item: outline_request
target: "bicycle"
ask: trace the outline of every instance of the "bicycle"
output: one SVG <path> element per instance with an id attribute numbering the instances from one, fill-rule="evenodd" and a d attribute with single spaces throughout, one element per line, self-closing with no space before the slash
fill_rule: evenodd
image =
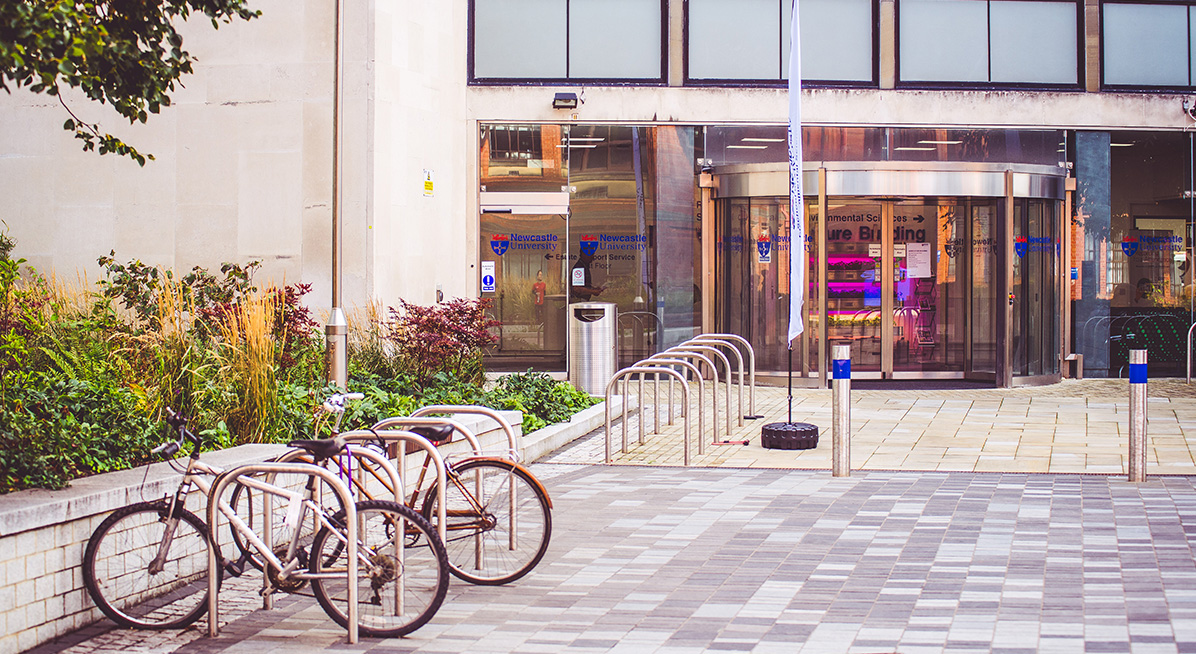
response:
<path id="1" fill-rule="evenodd" d="M 454 431 L 461 431 L 475 445 L 473 454 L 457 460 L 446 459 L 445 515 L 445 544 L 450 572 L 459 579 L 479 585 L 499 585 L 512 582 L 528 574 L 542 559 L 549 545 L 552 524 L 551 501 L 542 484 L 524 467 L 512 459 L 481 454 L 467 429 L 450 420 L 443 420 L 437 425 L 412 425 L 407 430 L 438 446 L 451 442 Z M 372 498 L 382 494 L 392 498 L 395 490 L 389 475 L 380 474 L 375 463 L 363 455 L 361 448 L 380 448 L 394 458 L 398 451 L 380 439 L 375 442 L 362 445 L 351 444 L 336 460 L 329 459 L 323 463 L 335 471 L 358 497 Z M 438 508 L 434 474 L 428 475 L 433 459 L 425 454 L 416 481 L 405 503 L 435 525 Z M 324 404 L 324 410 L 338 415 L 332 431 L 338 433 L 345 400 L 354 399 L 357 394 L 331 396 Z M 279 458 L 279 462 L 314 462 L 303 451 L 292 451 Z M 256 502 L 241 500 L 248 492 L 237 489 L 230 503 L 240 511 L 243 506 L 254 507 Z M 419 543 L 418 534 L 408 534 L 408 543 Z M 405 453 L 417 452 L 418 448 L 408 443 Z M 365 472 L 368 478 L 353 473 L 357 470 Z"/>
<path id="2" fill-rule="evenodd" d="M 135 503 L 117 510 L 99 525 L 87 543 L 83 564 L 84 584 L 97 607 L 114 622 L 127 627 L 153 629 L 181 628 L 195 622 L 207 611 L 209 526 L 184 506 L 192 487 L 207 495 L 221 469 L 200 461 L 200 439 L 186 427 L 186 420 L 168 411 L 167 422 L 179 436 L 151 450 L 184 475 L 173 498 Z M 408 634 L 429 621 L 443 603 L 449 582 L 446 548 L 426 519 L 402 504 L 383 500 L 357 501 L 358 542 L 353 550 L 358 558 L 358 614 L 360 634 L 388 638 Z M 262 593 L 295 592 L 309 582 L 322 609 L 340 626 L 348 626 L 347 546 L 345 512 L 338 502 L 333 513 L 321 503 L 315 476 L 308 475 L 302 493 L 249 476 L 239 476 L 236 484 L 286 499 L 288 538 L 274 541 L 283 545 L 272 549 L 222 500 L 217 507 L 232 529 L 265 561 L 268 586 Z M 320 463 L 344 449 L 343 438 L 292 442 Z M 241 576 L 246 557 L 226 562 L 218 551 L 218 585 L 225 574 Z M 193 446 L 185 469 L 173 458 L 188 441 Z M 400 534 L 418 533 L 421 546 L 413 547 Z"/>

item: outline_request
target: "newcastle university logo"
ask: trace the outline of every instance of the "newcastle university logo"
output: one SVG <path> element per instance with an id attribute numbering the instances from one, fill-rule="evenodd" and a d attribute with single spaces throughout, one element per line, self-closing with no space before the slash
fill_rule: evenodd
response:
<path id="1" fill-rule="evenodd" d="M 501 256 L 506 252 L 509 247 L 509 236 L 504 234 L 495 234 L 490 241 L 491 246 L 496 255 Z"/>
<path id="2" fill-rule="evenodd" d="M 760 263 L 769 263 L 770 261 L 771 242 L 769 236 L 766 234 L 762 234 L 758 237 L 757 244 Z"/>
<path id="3" fill-rule="evenodd" d="M 1137 236 L 1127 236 L 1123 238 L 1121 245 L 1122 249 L 1126 256 L 1132 256 L 1137 252 L 1139 244 Z"/>
<path id="4" fill-rule="evenodd" d="M 1024 257 L 1028 251 L 1028 243 L 1026 237 L 1023 236 L 1015 238 L 1015 252 L 1019 258 Z"/>
<path id="5" fill-rule="evenodd" d="M 597 252 L 599 242 L 597 237 L 592 235 L 586 235 L 581 237 L 580 242 L 580 250 L 583 255 L 592 256 Z"/>

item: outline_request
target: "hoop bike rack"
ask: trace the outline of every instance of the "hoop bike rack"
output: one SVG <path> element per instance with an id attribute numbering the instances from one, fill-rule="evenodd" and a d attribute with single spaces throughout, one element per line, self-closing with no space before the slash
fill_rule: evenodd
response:
<path id="1" fill-rule="evenodd" d="M 612 394 L 617 384 L 622 378 L 635 374 L 645 374 L 663 374 L 680 381 L 687 407 L 689 402 L 689 388 L 681 374 L 671 368 L 652 366 L 633 366 L 617 371 L 607 385 L 605 396 L 605 463 L 611 463 L 611 413 L 610 409 Z M 689 465 L 690 461 L 689 447 L 690 435 L 688 416 L 683 424 L 684 465 Z M 626 453 L 627 449 L 626 421 L 627 417 L 627 402 L 624 400 L 622 417 L 624 424 L 623 439 L 621 452 Z"/>

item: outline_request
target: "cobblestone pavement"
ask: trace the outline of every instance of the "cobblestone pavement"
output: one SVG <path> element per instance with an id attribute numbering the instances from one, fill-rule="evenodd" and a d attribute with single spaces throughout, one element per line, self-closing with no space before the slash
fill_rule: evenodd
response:
<path id="1" fill-rule="evenodd" d="M 760 424 L 785 419 L 785 389 L 757 389 L 757 408 L 766 418 L 744 424 L 749 446 L 710 446 L 694 467 L 680 467 L 679 426 L 616 458 L 617 466 L 602 466 L 603 428 L 531 466 L 555 498 L 553 542 L 544 560 L 532 574 L 508 587 L 476 587 L 453 580 L 445 605 L 431 622 L 408 638 L 345 644 L 345 636 L 306 595 L 281 598 L 272 612 L 257 611 L 259 578 L 245 577 L 222 593 L 223 631 L 217 639 L 201 636 L 205 621 L 183 632 L 129 632 L 101 623 L 35 652 L 271 653 L 356 652 L 638 652 L 668 654 L 719 650 L 765 652 L 1132 652 L 1196 652 L 1196 470 L 1188 440 L 1196 429 L 1196 391 L 1177 380 L 1150 382 L 1151 475 L 1146 484 L 1129 484 L 1111 457 L 1124 455 L 1128 398 L 1125 380 L 1084 380 L 1035 389 L 853 392 L 853 456 L 863 470 L 841 479 L 829 475 L 830 391 L 819 389 L 794 390 L 794 419 L 823 426 L 823 441 L 815 451 L 781 452 L 759 448 Z M 634 441 L 639 427 L 633 415 L 628 430 Z"/>
<path id="2" fill-rule="evenodd" d="M 1006 654 L 1037 652 L 1196 652 L 1196 489 L 1191 478 L 1167 476 L 1137 486 L 1108 476 L 947 473 L 866 472 L 839 479 L 821 471 L 587 466 L 567 468 L 547 481 L 555 502 L 553 544 L 534 573 L 508 587 L 475 587 L 453 580 L 445 605 L 430 623 L 407 638 L 344 644 L 344 636 L 309 597 L 289 597 L 270 613 L 259 611 L 229 622 L 218 638 L 194 638 L 177 649 L 178 653 L 451 652 L 617 652 L 681 654 L 721 650 L 744 652 L 992 652 Z M 549 478 L 554 464 L 536 464 L 535 472 Z"/>

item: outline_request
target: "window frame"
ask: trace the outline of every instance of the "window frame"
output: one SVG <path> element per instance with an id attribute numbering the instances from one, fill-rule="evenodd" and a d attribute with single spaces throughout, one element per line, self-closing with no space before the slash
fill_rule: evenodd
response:
<path id="1" fill-rule="evenodd" d="M 1100 14 L 1099 57 L 1100 91 L 1117 92 L 1141 92 L 1187 94 L 1196 89 L 1196 82 L 1193 78 L 1195 72 L 1192 51 L 1194 37 L 1192 27 L 1193 11 L 1196 11 L 1196 0 L 1100 0 L 1099 7 Z M 1142 5 L 1185 6 L 1188 10 L 1188 45 L 1187 49 L 1189 85 L 1159 85 L 1155 86 L 1143 84 L 1108 84 L 1105 80 L 1106 45 L 1105 30 L 1105 8 L 1107 4 Z"/>
<path id="2" fill-rule="evenodd" d="M 894 14 L 894 46 L 895 86 L 899 89 L 962 90 L 989 90 L 993 89 L 1014 90 L 1073 91 L 1084 91 L 1084 4 L 1082 0 L 1023 0 L 1038 2 L 1048 2 L 1056 4 L 1071 4 L 1075 7 L 1076 43 L 1075 59 L 1076 65 L 1076 82 L 1059 84 L 1032 82 L 992 82 L 992 42 L 991 7 L 993 2 L 999 2 L 1003 0 L 986 0 L 986 26 L 989 82 L 962 82 L 905 80 L 901 79 L 901 8 L 903 0 L 895 0 Z"/>
<path id="3" fill-rule="evenodd" d="M 659 76 L 655 78 L 634 78 L 604 77 L 598 78 L 569 76 L 569 45 L 570 41 L 569 26 L 569 13 L 571 0 L 563 0 L 566 6 L 565 63 L 566 76 L 561 78 L 519 77 L 477 77 L 475 71 L 476 4 L 479 0 L 469 0 L 467 20 L 468 24 L 467 47 L 467 84 L 471 86 L 555 86 L 565 84 L 600 86 L 661 86 L 667 84 L 669 43 L 668 38 L 668 10 L 669 0 L 657 0 L 660 7 L 660 53 Z"/>
<path id="4" fill-rule="evenodd" d="M 683 86 L 698 87 L 753 87 L 782 88 L 788 85 L 787 78 L 780 77 L 776 79 L 728 78 L 691 78 L 690 73 L 689 51 L 690 47 L 690 0 L 684 0 L 683 15 L 683 66 Z M 871 24 L 872 55 L 871 60 L 871 80 L 827 80 L 801 79 L 802 88 L 879 88 L 879 68 L 880 27 L 879 12 L 880 0 L 870 0 L 872 17 Z M 786 3 L 792 9 L 792 3 L 785 0 L 777 0 L 779 19 L 776 36 L 779 45 L 783 43 L 784 21 L 791 19 L 791 14 L 785 14 Z M 781 48 L 778 71 L 783 67 L 783 59 L 789 54 Z"/>

